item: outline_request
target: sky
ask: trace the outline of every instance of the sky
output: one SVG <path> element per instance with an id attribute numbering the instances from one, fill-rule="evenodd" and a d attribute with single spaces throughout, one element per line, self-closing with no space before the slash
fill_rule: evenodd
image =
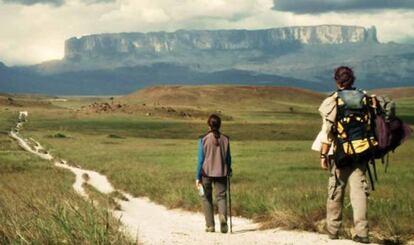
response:
<path id="1" fill-rule="evenodd" d="M 329 24 L 354 25 L 369 27 L 375 25 L 378 31 L 378 37 L 381 42 L 393 41 L 414 43 L 414 0 L 409 0 L 0 0 L 0 61 L 8 65 L 21 65 L 34 64 L 50 60 L 64 58 L 64 41 L 71 37 L 99 33 L 173 31 L 180 29 L 262 29 L 278 27 Z"/>

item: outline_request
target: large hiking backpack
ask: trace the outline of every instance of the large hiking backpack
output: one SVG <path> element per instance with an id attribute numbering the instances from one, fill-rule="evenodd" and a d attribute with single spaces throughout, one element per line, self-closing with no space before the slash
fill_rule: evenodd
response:
<path id="1" fill-rule="evenodd" d="M 392 100 L 387 97 L 383 96 L 376 96 L 377 105 L 376 106 L 375 133 L 378 141 L 378 145 L 376 149 L 375 158 L 384 160 L 384 158 L 389 152 L 393 151 L 407 139 L 411 135 L 411 130 L 409 126 L 396 116 L 396 105 Z"/>
<path id="2" fill-rule="evenodd" d="M 409 126 L 396 116 L 396 107 L 394 102 L 388 98 L 380 96 L 372 97 L 367 96 L 366 93 L 360 90 L 343 90 L 337 92 L 336 104 L 337 108 L 336 123 L 334 128 L 335 140 L 335 155 L 334 159 L 336 166 L 340 168 L 352 162 L 361 160 L 370 161 L 373 166 L 375 179 L 377 179 L 375 164 L 375 159 L 382 159 L 384 164 L 384 157 L 391 151 L 393 151 L 409 137 L 412 131 Z M 371 187 L 374 191 L 374 183 L 369 164 L 367 169 L 371 184 Z M 387 160 L 385 168 L 385 172 L 388 164 Z"/>
<path id="3" fill-rule="evenodd" d="M 371 97 L 368 97 L 364 91 L 358 90 L 341 90 L 337 92 L 336 104 L 337 108 L 336 122 L 334 127 L 335 143 L 335 163 L 337 167 L 341 167 L 356 161 L 373 158 L 375 154 L 375 149 L 378 144 L 375 135 L 374 127 L 375 125 L 375 112 L 372 106 Z"/>

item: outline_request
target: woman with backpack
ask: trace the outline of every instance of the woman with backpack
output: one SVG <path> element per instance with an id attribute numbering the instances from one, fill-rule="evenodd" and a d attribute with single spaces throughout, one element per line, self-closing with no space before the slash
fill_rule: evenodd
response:
<path id="1" fill-rule="evenodd" d="M 320 155 L 320 164 L 323 169 L 329 169 L 331 174 L 329 179 L 328 190 L 326 228 L 330 239 L 339 239 L 338 233 L 342 223 L 342 210 L 344 199 L 346 185 L 349 184 L 350 188 L 350 199 L 353 211 L 354 231 L 353 240 L 362 243 L 369 243 L 368 233 L 367 204 L 369 189 L 366 176 L 366 172 L 370 173 L 368 164 L 372 156 L 373 148 L 376 144 L 375 138 L 373 134 L 372 116 L 371 112 L 374 106 L 372 98 L 368 96 L 364 92 L 353 87 L 355 77 L 351 68 L 343 66 L 336 69 L 335 76 L 337 91 L 324 100 L 319 109 L 321 115 L 323 120 L 321 136 L 322 140 L 322 145 Z M 328 153 L 331 147 L 334 147 L 333 165 L 330 164 Z"/>
<path id="2" fill-rule="evenodd" d="M 203 206 L 206 224 L 206 232 L 215 232 L 215 228 L 213 202 L 212 198 L 213 186 L 214 186 L 218 208 L 220 225 L 220 230 L 223 234 L 228 232 L 227 217 L 227 204 L 226 200 L 227 182 L 228 176 L 230 176 L 232 171 L 231 166 L 231 159 L 229 137 L 220 133 L 221 122 L 221 118 L 214 114 L 209 116 L 207 123 L 209 127 L 209 131 L 204 135 L 200 136 L 198 143 L 198 161 L 196 175 L 196 186 L 203 200 Z"/>

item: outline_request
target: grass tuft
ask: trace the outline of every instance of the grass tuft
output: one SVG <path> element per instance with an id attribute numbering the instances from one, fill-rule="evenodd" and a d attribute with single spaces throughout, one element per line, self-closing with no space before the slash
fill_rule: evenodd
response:
<path id="1" fill-rule="evenodd" d="M 70 138 L 70 137 L 63 133 L 59 133 L 61 132 L 57 133 L 49 136 L 51 137 L 49 138 L 59 138 L 63 139 L 66 138 Z"/>
<path id="2" fill-rule="evenodd" d="M 118 135 L 114 134 L 110 134 L 109 133 L 108 138 L 119 139 L 125 139 L 125 137 Z"/>

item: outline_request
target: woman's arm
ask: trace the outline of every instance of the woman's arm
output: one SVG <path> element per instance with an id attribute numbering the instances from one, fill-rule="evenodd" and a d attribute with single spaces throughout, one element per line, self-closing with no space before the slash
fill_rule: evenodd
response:
<path id="1" fill-rule="evenodd" d="M 204 154 L 202 140 L 200 137 L 198 144 L 198 159 L 197 164 L 196 177 L 196 181 L 201 181 L 202 173 L 202 167 L 204 160 Z"/>

